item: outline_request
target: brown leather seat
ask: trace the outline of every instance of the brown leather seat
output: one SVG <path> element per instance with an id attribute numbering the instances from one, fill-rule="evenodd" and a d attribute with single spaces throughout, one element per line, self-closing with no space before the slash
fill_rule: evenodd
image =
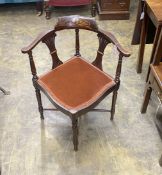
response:
<path id="1" fill-rule="evenodd" d="M 50 97 L 54 99 L 57 104 L 62 106 L 73 113 L 75 113 L 76 109 L 78 110 L 87 107 L 93 103 L 110 88 L 111 88 L 116 84 L 112 77 L 108 75 L 80 57 L 73 57 L 65 63 L 61 65 L 40 77 L 39 76 L 38 84 L 47 92 Z"/>
<path id="2" fill-rule="evenodd" d="M 97 24 L 95 20 L 91 18 L 78 16 L 79 15 L 68 16 L 60 17 L 54 29 L 41 34 L 28 46 L 22 49 L 22 53 L 28 53 L 29 57 L 30 64 L 31 70 L 33 77 L 32 79 L 35 90 L 38 103 L 38 107 L 42 121 L 44 117 L 43 111 L 48 109 L 43 108 L 42 104 L 41 95 L 41 91 L 45 94 L 56 108 L 51 110 L 58 110 L 69 116 L 72 122 L 74 151 L 78 150 L 78 118 L 83 114 L 89 111 L 94 111 L 111 112 L 110 119 L 113 120 L 115 112 L 115 107 L 118 91 L 120 84 L 120 77 L 122 66 L 122 61 L 123 57 L 128 57 L 130 56 L 129 52 L 125 51 L 116 39 L 111 33 L 99 29 Z M 59 58 L 55 44 L 56 33 L 59 34 L 61 30 L 75 30 L 75 56 L 63 63 Z M 99 41 L 99 46 L 97 52 L 96 58 L 91 63 L 82 58 L 80 52 L 80 30 L 88 30 L 92 32 L 96 33 Z M 52 70 L 51 70 L 43 75 L 37 77 L 37 71 L 32 54 L 32 50 L 36 47 L 36 45 L 41 42 L 45 43 L 49 50 L 51 55 L 52 61 Z M 117 65 L 115 69 L 116 73 L 114 78 L 104 72 L 102 68 L 102 60 L 104 53 L 105 47 L 110 43 L 114 44 L 118 50 L 119 56 Z M 95 108 L 109 93 L 113 93 L 112 98 L 112 104 L 110 110 L 104 109 L 97 109 Z M 89 44 L 93 47 L 93 42 Z"/>

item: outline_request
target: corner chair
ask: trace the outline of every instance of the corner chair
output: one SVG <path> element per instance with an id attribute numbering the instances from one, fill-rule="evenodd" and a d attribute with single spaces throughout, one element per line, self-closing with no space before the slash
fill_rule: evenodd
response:
<path id="1" fill-rule="evenodd" d="M 38 103 L 38 108 L 40 113 L 40 117 L 43 121 L 44 117 L 43 111 L 47 110 L 42 107 L 41 95 L 40 91 L 44 93 L 55 107 L 54 110 L 58 110 L 69 116 L 72 122 L 73 138 L 74 150 L 77 151 L 78 149 L 78 118 L 82 115 L 90 111 L 103 112 L 110 112 L 111 114 L 110 120 L 113 120 L 115 112 L 115 107 L 117 96 L 118 91 L 120 84 L 120 77 L 122 65 L 122 61 L 123 57 L 129 57 L 130 53 L 123 49 L 123 48 L 116 39 L 114 35 L 99 28 L 95 20 L 91 18 L 74 15 L 75 16 L 66 16 L 58 18 L 58 21 L 54 29 L 41 34 L 28 46 L 22 49 L 22 53 L 27 53 L 29 56 L 31 71 L 33 77 L 32 79 L 35 90 Z M 73 57 L 63 63 L 59 58 L 57 52 L 55 45 L 56 32 L 59 36 L 59 32 L 66 30 L 75 30 L 75 53 Z M 98 37 L 99 41 L 99 45 L 96 57 L 92 63 L 86 60 L 81 56 L 80 49 L 79 30 L 90 31 L 96 33 Z M 49 49 L 52 60 L 52 69 L 48 72 L 42 75 L 38 76 L 32 53 L 33 49 L 41 42 L 44 43 Z M 102 66 L 102 59 L 106 46 L 111 43 L 114 44 L 118 50 L 119 56 L 118 63 L 116 68 L 116 73 L 115 77 L 112 76 L 104 72 Z M 112 105 L 110 110 L 104 109 L 94 109 L 105 97 L 111 93 L 113 94 L 112 99 Z"/>

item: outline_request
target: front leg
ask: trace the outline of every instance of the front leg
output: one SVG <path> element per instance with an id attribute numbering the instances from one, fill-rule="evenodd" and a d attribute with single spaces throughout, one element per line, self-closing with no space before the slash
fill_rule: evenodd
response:
<path id="1" fill-rule="evenodd" d="M 41 120 L 44 120 L 43 109 L 42 103 L 40 90 L 39 90 L 37 86 L 37 81 L 36 83 L 37 80 L 34 76 L 32 80 L 33 81 L 33 85 L 35 89 L 36 96 L 38 104 L 38 109 L 40 113 L 40 116 Z"/>
<path id="2" fill-rule="evenodd" d="M 72 116 L 72 126 L 73 134 L 73 138 L 74 150 L 77 151 L 78 149 L 78 118 L 76 116 Z"/>
<path id="3" fill-rule="evenodd" d="M 117 97 L 118 92 L 115 90 L 113 93 L 112 101 L 111 112 L 111 116 L 110 120 L 113 120 L 115 112 L 115 108 Z"/>

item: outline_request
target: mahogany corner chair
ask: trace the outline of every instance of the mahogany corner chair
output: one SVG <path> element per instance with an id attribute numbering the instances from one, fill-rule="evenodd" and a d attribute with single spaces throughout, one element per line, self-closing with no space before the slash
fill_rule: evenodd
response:
<path id="1" fill-rule="evenodd" d="M 119 88 L 120 84 L 120 77 L 122 65 L 122 57 L 130 57 L 130 54 L 122 48 L 122 47 L 111 33 L 99 29 L 94 19 L 76 15 L 72 16 L 66 16 L 58 18 L 58 21 L 54 29 L 41 34 L 28 46 L 22 49 L 22 53 L 27 53 L 29 57 L 30 64 L 33 77 L 32 79 L 36 94 L 41 119 L 44 119 L 43 111 L 48 109 L 43 109 L 41 99 L 41 91 L 45 94 L 56 108 L 55 110 L 59 110 L 70 117 L 72 122 L 73 138 L 74 150 L 77 151 L 78 149 L 78 118 L 83 114 L 89 111 L 103 111 L 111 113 L 111 119 L 112 121 L 114 116 L 115 110 L 115 105 L 117 97 L 117 92 Z M 76 47 L 75 55 L 67 61 L 63 63 L 59 58 L 55 46 L 55 42 L 56 32 L 57 34 L 60 30 L 71 29 L 75 30 L 75 49 Z M 79 29 L 88 30 L 97 34 L 99 41 L 99 47 L 97 51 L 97 55 L 95 60 L 91 63 L 82 58 L 80 53 L 79 34 Z M 32 51 L 39 42 L 45 43 L 49 49 L 52 59 L 52 68 L 49 72 L 42 75 L 38 77 L 35 65 L 32 54 Z M 102 67 L 102 59 L 104 52 L 105 47 L 110 43 L 113 43 L 116 47 L 119 53 L 119 58 L 116 70 L 116 74 L 115 78 L 103 72 Z M 110 93 L 113 93 L 111 110 L 94 109 L 95 106 Z"/>

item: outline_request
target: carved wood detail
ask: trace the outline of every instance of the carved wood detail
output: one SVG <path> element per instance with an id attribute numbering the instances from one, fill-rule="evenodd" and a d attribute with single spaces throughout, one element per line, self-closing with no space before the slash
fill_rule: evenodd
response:
<path id="1" fill-rule="evenodd" d="M 38 78 L 36 69 L 35 64 L 33 58 L 32 51 L 31 51 L 28 53 L 29 57 L 29 58 L 31 70 L 33 77 L 32 79 L 33 85 L 35 89 L 36 96 L 38 104 L 38 109 L 40 113 L 40 118 L 43 119 L 44 119 L 43 112 L 43 108 L 42 104 L 40 91 L 37 86 L 37 82 Z"/>
<path id="2" fill-rule="evenodd" d="M 56 33 L 52 34 L 52 35 L 47 37 L 42 40 L 42 42 L 46 44 L 50 51 L 50 52 L 52 59 L 52 69 L 56 68 L 58 65 L 63 64 L 63 63 L 59 58 L 57 54 L 57 51 L 55 45 L 55 41 Z"/>
<path id="3" fill-rule="evenodd" d="M 122 60 L 123 56 L 120 52 L 119 56 L 118 63 L 116 71 L 115 81 L 116 83 L 120 82 L 120 77 L 122 66 Z"/>
<path id="4" fill-rule="evenodd" d="M 84 17 L 77 15 L 70 15 L 72 16 L 68 16 L 60 17 L 59 16 L 58 21 L 55 27 L 55 29 L 56 31 L 66 29 L 72 29 L 76 28 L 89 30 L 94 31 L 98 31 L 98 27 L 96 21 L 92 18 Z"/>
<path id="5" fill-rule="evenodd" d="M 99 34 L 96 36 L 98 36 L 99 42 L 99 47 L 97 53 L 97 55 L 95 61 L 92 62 L 92 64 L 102 70 L 102 60 L 104 53 L 105 47 L 106 49 L 107 44 L 111 43 L 111 42 L 104 38 L 103 35 Z"/>
<path id="6" fill-rule="evenodd" d="M 33 58 L 32 51 L 31 51 L 29 52 L 28 52 L 30 64 L 31 72 L 33 76 L 33 78 L 37 80 L 38 79 L 37 74 L 36 68 L 35 65 Z"/>

